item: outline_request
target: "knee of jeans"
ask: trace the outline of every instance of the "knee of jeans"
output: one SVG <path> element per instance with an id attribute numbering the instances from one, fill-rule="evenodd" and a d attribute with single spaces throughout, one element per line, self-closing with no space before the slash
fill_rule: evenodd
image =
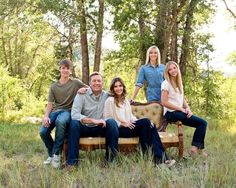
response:
<path id="1" fill-rule="evenodd" d="M 48 129 L 45 127 L 41 127 L 40 131 L 39 132 L 39 133 L 41 137 L 41 138 L 46 136 L 48 133 Z"/>
<path id="2" fill-rule="evenodd" d="M 144 120 L 143 118 L 144 124 L 148 125 L 152 127 L 152 123 L 151 122 L 148 118 L 144 118 Z"/>
<path id="3" fill-rule="evenodd" d="M 151 122 L 150 121 L 148 118 L 143 118 L 143 121 L 147 122 Z"/>
<path id="4" fill-rule="evenodd" d="M 207 121 L 203 120 L 202 125 L 205 127 L 207 127 L 208 124 Z"/>
<path id="5" fill-rule="evenodd" d="M 55 123 L 57 127 L 59 126 L 64 128 L 68 125 L 69 121 L 66 119 L 56 119 Z"/>
<path id="6" fill-rule="evenodd" d="M 76 120 L 72 120 L 70 123 L 69 127 L 69 131 L 78 131 L 80 127 L 79 125 L 79 121 Z"/>
<path id="7" fill-rule="evenodd" d="M 113 131 L 117 131 L 118 133 L 118 126 L 117 122 L 113 119 L 110 119 L 106 120 L 106 127 L 111 130 Z"/>

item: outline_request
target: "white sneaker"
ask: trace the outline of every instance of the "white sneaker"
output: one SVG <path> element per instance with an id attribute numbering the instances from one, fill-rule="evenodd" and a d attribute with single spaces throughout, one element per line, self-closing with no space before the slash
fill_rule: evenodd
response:
<path id="1" fill-rule="evenodd" d="M 171 160 L 164 161 L 166 162 L 164 163 L 167 167 L 171 167 L 177 162 L 173 159 Z"/>
<path id="2" fill-rule="evenodd" d="M 60 160 L 60 155 L 55 155 L 55 153 L 52 159 L 52 162 L 51 163 L 54 168 L 59 168 L 60 166 L 60 162 L 61 158 Z"/>
<path id="3" fill-rule="evenodd" d="M 172 167 L 176 162 L 175 160 L 167 160 L 163 163 L 157 164 L 154 166 L 157 167 L 160 169 L 164 169 Z"/>
<path id="4" fill-rule="evenodd" d="M 43 163 L 45 165 L 49 165 L 52 161 L 52 157 L 48 157 Z"/>

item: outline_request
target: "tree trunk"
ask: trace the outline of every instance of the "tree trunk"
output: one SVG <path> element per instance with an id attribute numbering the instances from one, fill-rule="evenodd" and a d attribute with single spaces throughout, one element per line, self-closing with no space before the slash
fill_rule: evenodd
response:
<path id="1" fill-rule="evenodd" d="M 166 26 L 166 20 L 167 4 L 168 2 L 164 0 L 155 0 L 156 6 L 161 8 L 159 10 L 156 22 L 156 28 L 155 43 L 158 47 L 160 50 L 161 56 L 164 49 L 164 37 Z M 162 64 L 164 62 L 162 58 L 161 60 Z"/>
<path id="2" fill-rule="evenodd" d="M 80 10 L 79 18 L 80 24 L 80 33 L 81 37 L 80 44 L 81 42 L 82 59 L 82 81 L 87 84 L 89 84 L 89 59 L 88 48 L 87 33 L 87 29 L 86 18 L 85 13 L 84 0 L 78 0 L 78 2 Z"/>
<path id="3" fill-rule="evenodd" d="M 188 8 L 186 16 L 186 20 L 185 24 L 183 37 L 182 40 L 182 48 L 181 53 L 180 60 L 179 64 L 182 75 L 185 75 L 186 71 L 186 66 L 188 63 L 190 56 L 190 48 L 189 48 L 191 45 L 191 33 L 193 33 L 192 25 L 194 10 L 196 6 L 200 1 L 201 0 L 191 0 L 191 1 Z"/>
<path id="4" fill-rule="evenodd" d="M 174 4 L 174 8 L 172 12 L 173 22 L 173 24 L 171 36 L 170 52 L 170 60 L 172 60 L 178 63 L 177 60 L 178 62 L 178 56 L 177 52 L 178 54 L 177 47 L 177 27 L 178 29 L 177 25 L 178 27 L 177 20 L 177 13 L 178 15 L 177 8 L 177 4 L 178 3 Z"/>
<path id="5" fill-rule="evenodd" d="M 73 58 L 74 46 L 75 41 L 74 36 L 74 29 L 72 24 L 70 24 L 69 29 L 68 43 L 69 43 L 67 48 L 68 50 L 69 55 L 68 53 L 68 55 L 70 60 L 73 62 L 74 60 Z M 74 77 L 76 77 L 75 69 L 74 71 L 74 66 L 73 64 L 72 73 L 72 77 L 76 78 Z"/>
<path id="6" fill-rule="evenodd" d="M 145 64 L 146 56 L 146 52 L 145 37 L 145 20 L 142 14 L 141 14 L 138 19 L 139 31 L 141 42 L 139 52 L 139 59 L 141 63 L 141 64 Z"/>
<path id="7" fill-rule="evenodd" d="M 95 48 L 94 66 L 94 71 L 95 71 L 99 72 L 100 68 L 101 56 L 101 47 L 102 43 L 103 27 L 104 10 L 104 0 L 99 0 L 99 4 L 98 19 L 97 28 L 96 26 L 97 34 Z"/>

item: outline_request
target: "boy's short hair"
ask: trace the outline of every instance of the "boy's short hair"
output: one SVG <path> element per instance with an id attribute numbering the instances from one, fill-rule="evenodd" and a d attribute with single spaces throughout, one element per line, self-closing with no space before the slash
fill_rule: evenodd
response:
<path id="1" fill-rule="evenodd" d="M 63 66 L 62 65 L 66 66 L 66 67 L 71 69 L 73 66 L 72 62 L 68 59 L 64 59 L 59 62 L 59 67 Z"/>
<path id="2" fill-rule="evenodd" d="M 103 78 L 101 74 L 98 72 L 94 72 L 90 74 L 89 78 L 89 82 L 90 82 L 92 77 L 98 75 L 102 77 Z"/>

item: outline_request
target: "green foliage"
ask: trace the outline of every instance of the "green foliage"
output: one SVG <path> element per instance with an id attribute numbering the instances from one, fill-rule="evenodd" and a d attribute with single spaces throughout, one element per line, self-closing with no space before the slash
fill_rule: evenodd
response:
<path id="1" fill-rule="evenodd" d="M 193 37 L 192 35 L 193 40 L 191 54 L 191 59 L 186 66 L 186 73 L 184 76 L 183 81 L 186 95 L 189 102 L 194 112 L 208 118 L 209 119 L 214 118 L 221 119 L 224 112 L 224 102 L 223 98 L 225 93 L 220 88 L 224 81 L 223 73 L 213 70 L 209 65 L 209 54 L 214 50 L 212 46 L 209 41 L 211 34 L 205 33 L 207 34 L 197 33 Z"/>
<path id="2" fill-rule="evenodd" d="M 205 112 L 206 116 L 213 118 L 222 118 L 222 115 L 224 115 L 224 100 L 223 102 L 224 91 L 220 90 L 220 86 L 222 85 L 224 81 L 223 74 L 219 72 L 211 70 L 207 70 L 202 72 L 202 92 L 201 97 L 203 98 L 202 108 Z"/>
<path id="3" fill-rule="evenodd" d="M 25 92 L 21 82 L 20 80 L 9 75 L 9 74 L 6 68 L 3 68 L 0 64 L 0 76 L 1 74 L 0 81 L 0 91 L 1 95 L 0 106 L 1 106 L 0 111 L 0 119 L 5 120 L 6 116 L 11 112 L 9 111 L 17 110 L 15 111 L 22 109 L 23 104 L 22 97 L 25 96 L 26 96 L 26 92 Z"/>
<path id="4" fill-rule="evenodd" d="M 190 104 L 191 107 L 194 112 L 208 118 L 213 118 L 213 119 L 217 118 L 221 119 L 225 114 L 225 110 L 224 99 L 225 91 L 220 89 L 222 84 L 223 84 L 224 80 L 223 74 L 219 72 L 211 70 L 202 70 L 196 71 L 194 77 L 191 71 L 187 71 L 187 73 L 185 77 L 184 78 L 184 85 L 185 93 L 187 100 Z"/>
<path id="5" fill-rule="evenodd" d="M 1 88 L 0 113 L 0 120 L 22 121 L 23 117 L 32 116 L 40 117 L 42 116 L 48 90 L 50 83 L 58 78 L 58 60 L 67 57 L 77 61 L 81 61 L 79 45 L 80 38 L 79 31 L 80 27 L 78 22 L 80 18 L 79 12 L 78 1 L 74 0 L 69 1 L 43 0 L 38 0 L 34 1 L 28 0 L 17 0 L 8 1 L 0 0 L 0 28 L 2 32 L 0 34 L 0 69 L 1 73 L 0 84 Z M 162 26 L 165 30 L 164 25 L 157 26 L 160 10 L 166 9 L 171 11 L 178 1 L 163 2 L 165 7 L 159 1 L 142 0 L 144 1 L 136 0 L 124 1 L 116 0 L 108 0 L 105 4 L 105 10 L 110 11 L 109 18 L 106 23 L 105 28 L 110 27 L 110 22 L 113 21 L 112 30 L 121 47 L 119 51 L 110 53 L 104 57 L 103 67 L 105 82 L 105 89 L 108 89 L 112 78 L 116 76 L 120 76 L 124 79 L 128 92 L 128 98 L 133 92 L 138 70 L 143 61 L 140 55 L 146 53 L 146 48 L 150 46 L 156 39 L 164 36 L 157 36 L 157 30 Z M 200 33 L 201 27 L 208 23 L 213 15 L 215 6 L 214 1 L 198 1 L 197 5 L 194 10 L 194 14 L 191 35 L 191 45 L 185 47 L 190 49 L 188 58 L 186 64 L 186 75 L 184 75 L 184 84 L 186 96 L 192 107 L 193 111 L 210 119 L 218 119 L 227 118 L 234 123 L 235 111 L 235 98 L 234 87 L 235 83 L 234 78 L 229 78 L 225 79 L 221 73 L 213 70 L 209 67 L 205 67 L 204 63 L 209 62 L 209 55 L 215 48 L 208 42 L 212 36 L 207 33 Z M 89 50 L 92 57 L 94 47 L 95 34 L 98 12 L 97 13 L 98 3 L 93 0 L 89 0 L 85 2 L 87 18 L 86 16 L 90 45 Z M 183 35 L 183 29 L 185 25 L 186 13 L 189 7 L 190 0 L 179 13 L 177 17 L 178 27 L 176 32 L 178 57 L 181 55 L 181 49 L 186 44 L 181 43 Z M 145 97 L 143 88 L 136 99 L 140 101 L 145 101 Z M 228 59 L 231 64 L 235 64 L 235 52 Z M 78 69 L 77 72 L 81 73 L 81 69 Z M 171 18 L 170 14 L 166 18 Z M 167 35 L 168 31 L 164 34 Z"/>
<path id="6" fill-rule="evenodd" d="M 115 32 L 115 39 L 118 40 L 121 48 L 121 54 L 130 58 L 135 58 L 139 57 L 140 53 L 140 46 L 143 45 L 147 48 L 154 42 L 154 34 L 152 29 L 154 28 L 153 23 L 154 20 L 152 15 L 156 13 L 153 10 L 153 3 L 147 0 L 141 1 L 134 0 L 128 1 L 123 1 L 109 0 L 109 2 L 112 7 L 111 11 L 114 16 L 114 20 L 113 25 Z M 142 35 L 140 33 L 139 19 L 145 19 L 145 29 Z"/>
<path id="7" fill-rule="evenodd" d="M 231 124 L 229 125 L 234 125 L 236 122 L 236 86 L 236 76 L 232 77 L 230 77 L 225 79 L 223 84 L 220 85 L 220 89 L 223 93 L 223 102 L 222 106 L 224 113 L 223 112 L 222 118 L 223 120 L 228 119 L 226 120 L 231 121 Z"/>
<path id="8" fill-rule="evenodd" d="M 231 53 L 227 59 L 227 61 L 231 64 L 236 66 L 236 51 L 235 51 Z"/>
<path id="9" fill-rule="evenodd" d="M 109 91 L 109 87 L 112 79 L 117 76 L 121 77 L 123 79 L 126 86 L 128 95 L 127 97 L 129 98 L 132 96 L 136 81 L 136 75 L 137 69 L 136 71 L 135 67 L 138 61 L 138 59 L 134 58 L 133 59 L 121 58 L 116 58 L 118 59 L 106 60 L 104 63 L 104 75 L 103 73 L 105 80 L 104 79 L 105 89 L 106 87 Z M 139 94 L 136 99 L 138 101 L 146 101 L 145 97 L 144 96 L 143 90 L 142 89 L 139 93 Z"/>
<path id="10" fill-rule="evenodd" d="M 2 31 L 0 35 L 1 36 L 0 47 L 0 65 L 6 67 L 10 75 L 17 78 L 22 79 L 21 84 L 27 91 L 34 94 L 38 97 L 42 96 L 45 92 L 45 88 L 47 88 L 49 82 L 52 78 L 51 74 L 57 67 L 54 56 L 54 50 L 52 41 L 57 40 L 57 36 L 55 34 L 52 29 L 44 19 L 42 14 L 35 8 L 34 2 L 28 1 L 15 1 L 11 3 L 7 2 L 5 5 L 6 11 L 9 14 L 4 14 L 3 18 L 0 23 L 0 27 Z"/>
<path id="11" fill-rule="evenodd" d="M 43 97 L 39 99 L 34 96 L 34 95 L 29 93 L 24 89 L 24 85 L 22 81 L 9 75 L 8 71 L 0 65 L 0 76 L 1 74 L 0 83 L 0 88 L 1 94 L 0 107 L 1 105 L 0 112 L 0 121 L 20 122 L 24 121 L 24 117 L 29 117 L 33 116 L 38 117 L 42 117 L 44 108 L 45 108 L 45 98 L 43 98 Z"/>

